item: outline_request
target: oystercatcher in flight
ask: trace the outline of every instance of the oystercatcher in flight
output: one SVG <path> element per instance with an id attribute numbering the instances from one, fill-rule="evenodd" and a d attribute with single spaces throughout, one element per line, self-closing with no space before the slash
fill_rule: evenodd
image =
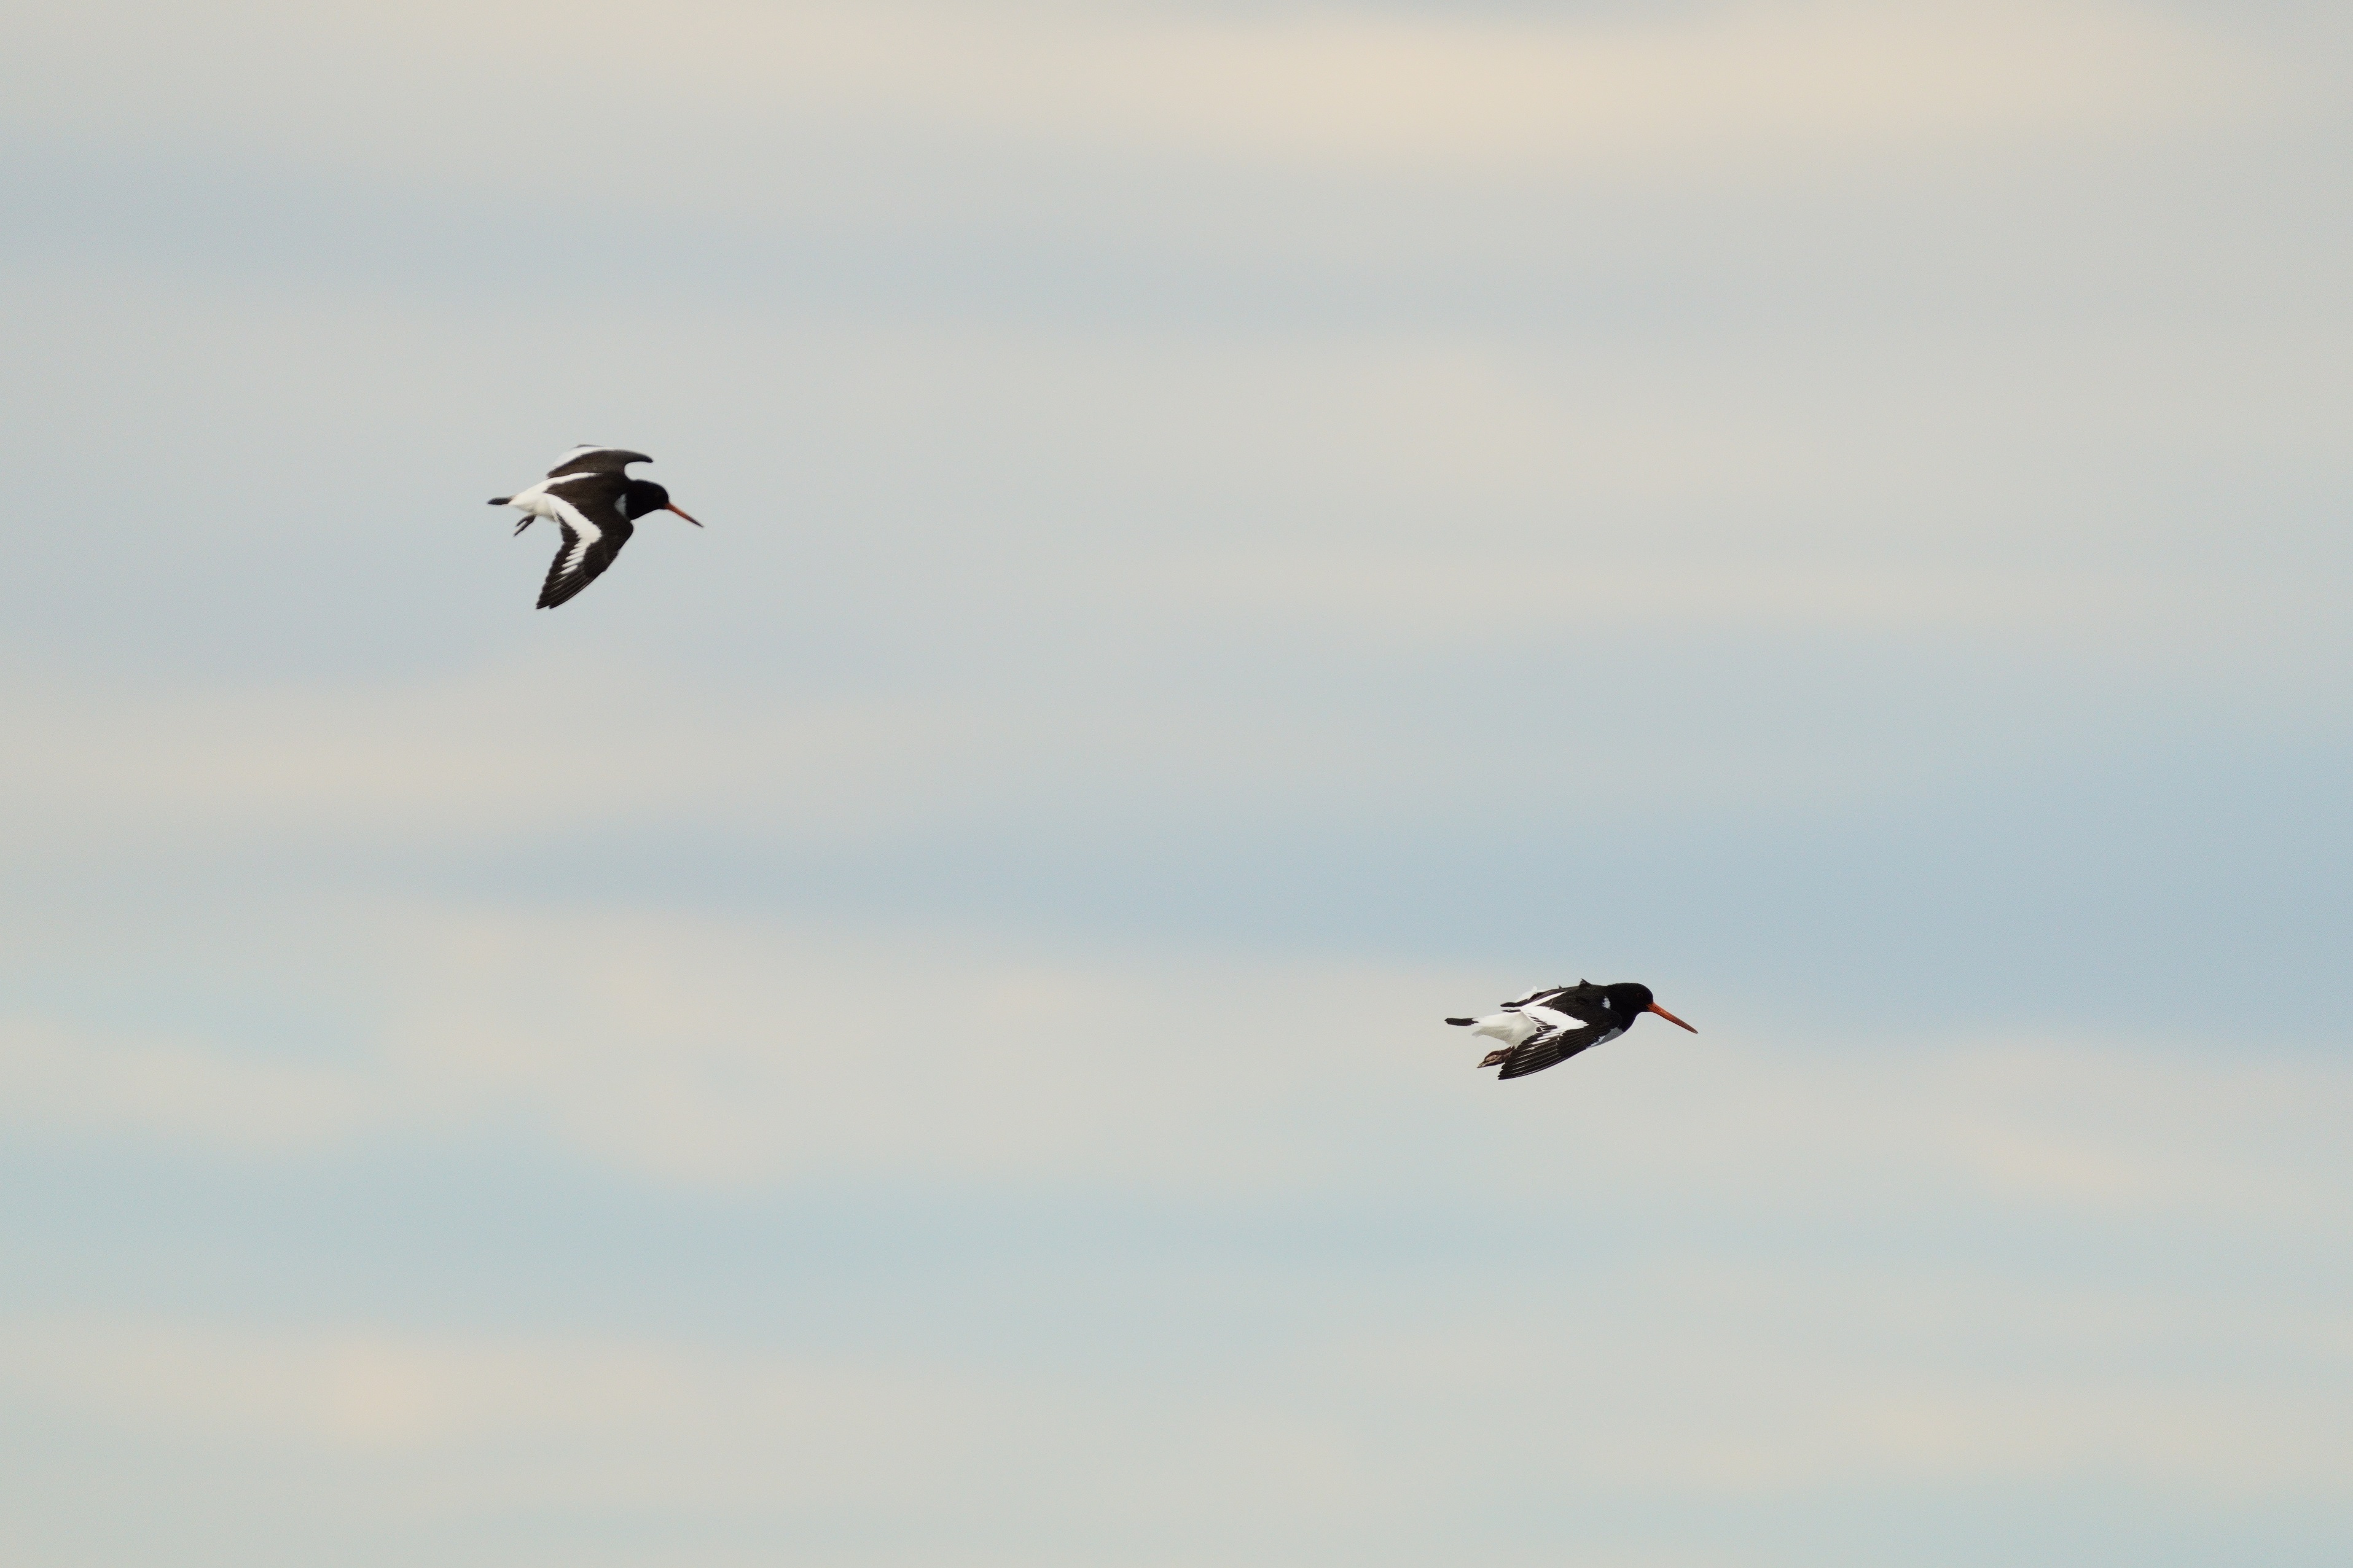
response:
<path id="1" fill-rule="evenodd" d="M 634 531 L 634 520 L 658 510 L 670 510 L 701 528 L 700 522 L 671 504 L 667 490 L 659 484 L 626 476 L 628 465 L 653 460 L 643 454 L 607 447 L 581 446 L 564 455 L 543 481 L 510 497 L 492 498 L 489 504 L 515 507 L 525 514 L 514 531 L 518 534 L 538 518 L 552 520 L 563 532 L 563 545 L 553 563 L 535 607 L 545 608 L 563 605 L 601 574 L 611 563 Z"/>
<path id="2" fill-rule="evenodd" d="M 1506 1042 L 1478 1063 L 1480 1068 L 1500 1066 L 1499 1081 L 1544 1070 L 1579 1052 L 1618 1037 L 1643 1013 L 1651 1013 L 1695 1034 L 1694 1027 L 1656 1005 L 1649 987 L 1634 982 L 1599 986 L 1582 980 L 1576 987 L 1544 987 L 1501 1005 L 1500 1012 L 1483 1018 L 1448 1017 L 1446 1023 Z"/>

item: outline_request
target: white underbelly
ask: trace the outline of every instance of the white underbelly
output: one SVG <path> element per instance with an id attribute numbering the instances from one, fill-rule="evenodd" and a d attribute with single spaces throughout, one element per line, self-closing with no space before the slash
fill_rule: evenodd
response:
<path id="1" fill-rule="evenodd" d="M 1480 1019 L 1472 1033 L 1495 1038 L 1514 1048 L 1538 1031 L 1541 1026 L 1535 1020 L 1521 1013 L 1512 1012 L 1494 1015 Z"/>

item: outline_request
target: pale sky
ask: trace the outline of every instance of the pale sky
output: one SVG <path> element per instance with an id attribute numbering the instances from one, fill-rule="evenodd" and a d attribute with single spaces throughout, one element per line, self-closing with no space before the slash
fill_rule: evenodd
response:
<path id="1" fill-rule="evenodd" d="M 0 55 L 0 365 L 16 527 L 0 593 L 0 1556 L 23 1568 L 2337 1568 L 2353 1551 L 2353 1064 L 2345 1036 L 2349 276 L 2352 24 L 2322 5 L 1035 0 L 319 6 L 101 3 L 11 10 Z M 554 542 L 486 507 L 581 440 L 632 446 L 706 531 L 656 514 L 607 577 L 558 612 L 530 608 Z M 1700 1035 L 1651 1024 L 1544 1076 L 1497 1085 L 1442 1016 L 1578 977 L 1643 980 Z"/>

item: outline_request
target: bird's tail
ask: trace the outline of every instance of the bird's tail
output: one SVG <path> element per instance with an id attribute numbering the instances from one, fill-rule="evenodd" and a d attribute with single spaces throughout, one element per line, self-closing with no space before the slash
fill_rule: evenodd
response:
<path id="1" fill-rule="evenodd" d="M 1474 1018 L 1469 1017 L 1447 1017 L 1443 1021 L 1450 1026 L 1469 1026 L 1473 1025 L 1478 1021 Z"/>

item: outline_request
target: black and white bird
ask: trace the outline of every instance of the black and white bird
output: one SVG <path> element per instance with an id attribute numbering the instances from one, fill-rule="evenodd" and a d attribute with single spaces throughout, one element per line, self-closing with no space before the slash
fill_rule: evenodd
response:
<path id="1" fill-rule="evenodd" d="M 560 528 L 564 542 L 552 565 L 535 607 L 554 607 L 573 598 L 608 567 L 634 531 L 634 520 L 659 510 L 670 511 L 701 528 L 700 522 L 671 504 L 667 490 L 659 484 L 627 477 L 628 465 L 653 460 L 643 454 L 613 447 L 583 445 L 563 455 L 543 481 L 510 497 L 492 498 L 489 504 L 515 507 L 525 514 L 515 529 L 517 535 L 537 519 L 546 518 Z"/>
<path id="2" fill-rule="evenodd" d="M 1694 1034 L 1694 1027 L 1656 1005 L 1650 988 L 1635 982 L 1599 985 L 1581 980 L 1577 985 L 1544 987 L 1500 1005 L 1501 1011 L 1482 1018 L 1448 1017 L 1446 1023 L 1506 1042 L 1478 1063 L 1480 1068 L 1500 1066 L 1499 1081 L 1544 1070 L 1579 1052 L 1620 1037 L 1643 1013 L 1655 1014 Z"/>

